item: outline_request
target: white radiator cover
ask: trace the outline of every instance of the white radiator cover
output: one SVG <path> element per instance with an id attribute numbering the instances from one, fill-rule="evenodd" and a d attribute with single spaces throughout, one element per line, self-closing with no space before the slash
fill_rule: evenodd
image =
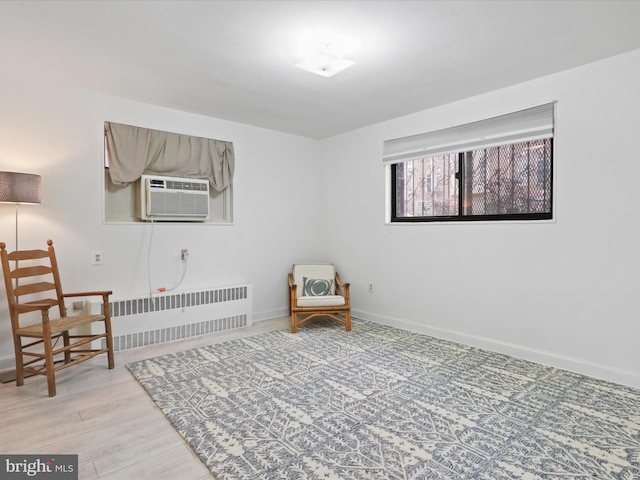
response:
<path id="1" fill-rule="evenodd" d="M 123 299 L 111 299 L 110 305 L 114 350 L 119 351 L 209 334 L 252 325 L 252 284 L 205 288 L 177 293 L 166 292 L 155 295 Z M 91 313 L 102 313 L 102 303 L 93 301 L 90 305 Z"/>

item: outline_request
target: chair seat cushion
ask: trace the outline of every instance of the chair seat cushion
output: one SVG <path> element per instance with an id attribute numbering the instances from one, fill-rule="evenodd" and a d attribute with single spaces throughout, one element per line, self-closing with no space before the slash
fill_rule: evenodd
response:
<path id="1" fill-rule="evenodd" d="M 50 320 L 50 326 L 51 334 L 55 335 L 86 324 L 106 319 L 101 313 L 96 315 L 87 315 L 69 316 Z M 42 338 L 43 336 L 43 327 L 42 323 L 38 323 L 20 328 L 15 331 L 17 335 Z"/>
<path id="2" fill-rule="evenodd" d="M 297 298 L 297 307 L 313 307 L 336 306 L 340 306 L 345 305 L 345 300 L 343 296 L 337 295 L 325 295 L 321 296 L 301 296 Z"/>

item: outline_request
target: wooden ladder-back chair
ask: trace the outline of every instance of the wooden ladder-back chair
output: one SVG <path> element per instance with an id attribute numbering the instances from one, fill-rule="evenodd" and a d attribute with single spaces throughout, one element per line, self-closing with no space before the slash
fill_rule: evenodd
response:
<path id="1" fill-rule="evenodd" d="M 55 372 L 62 369 L 82 362 L 105 352 L 108 358 L 108 369 L 114 368 L 113 346 L 110 319 L 109 295 L 112 291 L 97 291 L 70 293 L 63 292 L 52 240 L 47 240 L 48 250 L 27 250 L 7 252 L 5 243 L 0 241 L 0 252 L 14 341 L 16 364 L 16 386 L 24 385 L 24 374 L 47 375 L 48 393 L 50 397 L 56 396 Z M 103 304 L 103 313 L 92 315 L 67 315 L 64 299 L 72 297 L 90 297 L 101 296 Z M 92 322 L 104 322 L 103 333 L 90 333 Z M 50 308 L 58 308 L 58 317 L 50 317 Z M 80 327 L 86 327 L 81 331 L 76 331 Z M 47 296 L 53 296 L 56 298 L 42 298 Z M 74 336 L 69 332 L 74 330 Z"/>
<path id="2" fill-rule="evenodd" d="M 345 325 L 345 331 L 351 331 L 350 294 L 349 290 L 350 284 L 342 282 L 333 264 L 295 264 L 288 275 L 289 293 L 289 309 L 291 317 L 291 332 L 296 333 L 299 326 L 316 317 L 329 317 Z"/>

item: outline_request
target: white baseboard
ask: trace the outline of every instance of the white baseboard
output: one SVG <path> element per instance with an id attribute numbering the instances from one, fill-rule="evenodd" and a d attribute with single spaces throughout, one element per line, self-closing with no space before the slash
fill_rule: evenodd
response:
<path id="1" fill-rule="evenodd" d="M 255 311 L 253 314 L 253 319 L 254 323 L 260 321 L 269 320 L 282 317 L 289 316 L 288 308 L 283 309 L 279 309 L 263 312 L 256 313 Z"/>
<path id="2" fill-rule="evenodd" d="M 449 330 L 436 328 L 426 325 L 412 323 L 404 320 L 390 317 L 385 317 L 368 312 L 352 310 L 352 316 L 374 322 L 463 344 L 468 345 L 538 363 L 547 366 L 570 371 L 634 388 L 640 388 L 640 374 L 631 371 L 623 370 L 570 357 L 559 354 L 532 349 L 519 345 L 501 342 L 486 338 Z"/>
<path id="3" fill-rule="evenodd" d="M 16 369 L 15 368 L 15 357 L 13 356 L 7 356 L 9 357 L 4 357 L 0 358 L 0 372 L 3 372 Z"/>
<path id="4" fill-rule="evenodd" d="M 352 316 L 374 322 L 419 333 L 492 351 L 535 362 L 548 366 L 578 373 L 636 388 L 640 388 L 640 375 L 634 372 L 618 369 L 548 352 L 528 348 L 518 345 L 495 341 L 487 338 L 470 335 L 459 332 L 436 328 L 425 325 L 408 322 L 404 320 L 391 317 L 384 317 L 373 313 L 356 310 L 352 310 Z M 288 308 L 253 314 L 253 321 L 258 322 L 288 316 Z M 15 363 L 13 355 L 0 358 L 0 372 L 15 369 Z"/>

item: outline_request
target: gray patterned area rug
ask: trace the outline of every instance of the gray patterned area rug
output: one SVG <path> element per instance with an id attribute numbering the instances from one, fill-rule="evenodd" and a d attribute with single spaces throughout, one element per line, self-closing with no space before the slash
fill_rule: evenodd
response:
<path id="1" fill-rule="evenodd" d="M 640 479 L 640 390 L 633 389 L 502 355 L 356 319 L 351 332 L 345 332 L 341 324 L 320 321 L 292 334 L 287 331 L 274 332 L 129 364 L 128 368 L 216 478 L 228 480 L 257 479 L 529 479 Z"/>

